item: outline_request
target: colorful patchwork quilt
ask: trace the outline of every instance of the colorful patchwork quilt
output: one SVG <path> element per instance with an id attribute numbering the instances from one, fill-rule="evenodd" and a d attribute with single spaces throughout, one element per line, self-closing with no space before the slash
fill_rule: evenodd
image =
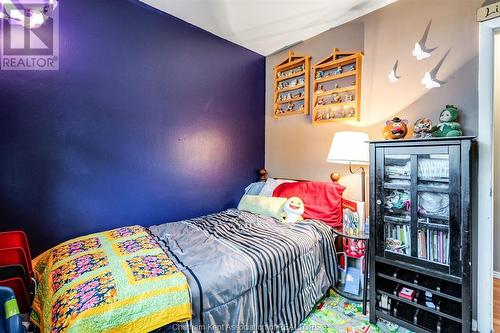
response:
<path id="1" fill-rule="evenodd" d="M 171 323 L 188 321 L 191 317 L 190 294 L 186 278 L 164 252 L 145 228 L 138 226 L 131 226 L 100 233 L 93 234 L 68 241 L 45 252 L 33 260 L 36 279 L 39 285 L 34 301 L 31 319 L 43 332 L 148 332 Z"/>

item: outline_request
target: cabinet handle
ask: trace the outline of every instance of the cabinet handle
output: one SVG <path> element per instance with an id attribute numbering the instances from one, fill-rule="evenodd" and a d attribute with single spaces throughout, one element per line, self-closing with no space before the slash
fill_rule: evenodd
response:
<path id="1" fill-rule="evenodd" d="M 376 201 L 377 205 L 381 205 L 382 203 L 383 202 L 379 199 Z"/>

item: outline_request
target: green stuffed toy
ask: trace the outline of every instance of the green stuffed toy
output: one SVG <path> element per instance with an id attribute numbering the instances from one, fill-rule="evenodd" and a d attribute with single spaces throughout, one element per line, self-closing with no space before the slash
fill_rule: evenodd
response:
<path id="1" fill-rule="evenodd" d="M 457 121 L 459 111 L 458 108 L 452 105 L 446 105 L 446 108 L 442 111 L 441 111 L 439 119 L 440 123 L 432 128 L 432 133 L 433 137 L 451 137 L 462 136 L 462 129 L 461 125 Z"/>

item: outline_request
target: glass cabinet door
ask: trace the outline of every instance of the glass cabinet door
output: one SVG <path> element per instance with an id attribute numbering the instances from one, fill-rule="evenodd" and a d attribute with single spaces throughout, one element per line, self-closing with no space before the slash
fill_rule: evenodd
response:
<path id="1" fill-rule="evenodd" d="M 460 230 L 459 216 L 453 216 L 460 211 L 460 194 L 449 190 L 454 189 L 459 193 L 460 185 L 460 179 L 459 168 L 451 166 L 458 166 L 461 152 L 452 147 L 436 146 L 432 147 L 399 147 L 383 148 L 377 151 L 377 200 L 376 205 L 377 215 L 377 238 L 383 238 L 382 242 L 377 242 L 377 253 L 386 257 L 397 256 L 399 259 L 451 273 L 457 273 L 455 262 L 458 258 L 460 240 L 454 230 Z"/>
<path id="2" fill-rule="evenodd" d="M 443 265 L 449 265 L 450 261 L 450 197 L 449 193 L 450 177 L 450 165 L 449 154 L 421 154 L 417 155 L 418 167 L 417 198 L 418 196 L 417 218 L 418 232 L 417 237 L 418 249 L 417 254 L 418 258 Z"/>
<path id="3" fill-rule="evenodd" d="M 384 184 L 383 216 L 384 230 L 384 250 L 388 252 L 409 256 L 411 255 L 411 208 L 412 204 L 410 187 L 411 185 L 411 155 L 385 155 Z"/>

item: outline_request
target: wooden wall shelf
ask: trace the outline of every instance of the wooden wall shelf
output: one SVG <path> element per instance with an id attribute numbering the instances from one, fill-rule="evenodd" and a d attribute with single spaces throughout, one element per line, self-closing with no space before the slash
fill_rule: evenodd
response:
<path id="1" fill-rule="evenodd" d="M 333 54 L 313 65 L 313 85 L 312 120 L 314 124 L 351 120 L 359 120 L 360 113 L 361 89 L 362 53 L 357 51 L 345 52 L 341 52 L 337 49 L 333 49 Z"/>
<path id="2" fill-rule="evenodd" d="M 277 119 L 283 116 L 303 114 L 309 114 L 310 78 L 310 56 L 297 56 L 289 50 L 288 57 L 274 68 L 274 105 L 273 116 Z"/>

